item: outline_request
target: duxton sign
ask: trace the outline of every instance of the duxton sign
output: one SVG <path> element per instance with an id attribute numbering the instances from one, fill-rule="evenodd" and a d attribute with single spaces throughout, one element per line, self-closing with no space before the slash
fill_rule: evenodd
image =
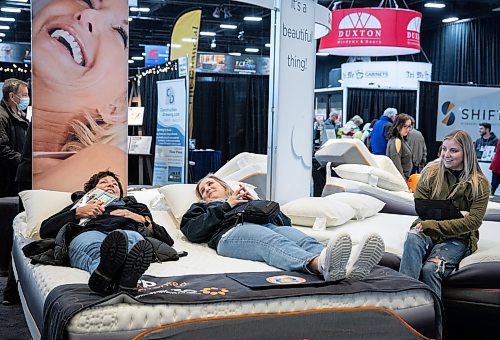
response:
<path id="1" fill-rule="evenodd" d="M 352 56 L 383 56 L 412 54 L 420 52 L 420 39 L 421 13 L 411 10 L 391 8 L 352 8 L 332 11 L 332 21 L 331 32 L 320 40 L 319 51 L 335 55 Z"/>
<path id="2" fill-rule="evenodd" d="M 438 97 L 436 140 L 441 141 L 449 132 L 459 129 L 467 131 L 474 139 L 479 137 L 479 124 L 483 122 L 491 123 L 493 132 L 498 133 L 500 125 L 500 88 L 490 87 L 461 86 L 451 85 L 440 85 Z"/>
<path id="3" fill-rule="evenodd" d="M 345 63 L 341 65 L 342 79 L 342 87 L 369 87 L 399 89 L 408 89 L 417 90 L 419 81 L 431 81 L 432 64 L 428 63 L 412 62 L 383 61 L 381 62 L 361 62 Z"/>

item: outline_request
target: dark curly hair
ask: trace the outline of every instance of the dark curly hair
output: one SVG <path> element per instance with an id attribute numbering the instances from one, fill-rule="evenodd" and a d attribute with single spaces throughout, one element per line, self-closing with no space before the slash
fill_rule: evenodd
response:
<path id="1" fill-rule="evenodd" d="M 120 181 L 118 175 L 108 170 L 104 171 L 102 171 L 96 174 L 92 175 L 90 179 L 84 184 L 84 190 L 85 192 L 89 192 L 90 190 L 94 189 L 100 180 L 101 179 L 108 176 L 112 177 L 117 181 L 120 192 L 120 198 L 123 197 L 123 189 Z"/>

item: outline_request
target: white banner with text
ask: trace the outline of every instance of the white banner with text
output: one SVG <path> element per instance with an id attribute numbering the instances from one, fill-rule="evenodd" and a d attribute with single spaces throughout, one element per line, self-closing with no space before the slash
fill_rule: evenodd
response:
<path id="1" fill-rule="evenodd" d="M 436 138 L 437 141 L 442 141 L 445 136 L 450 132 L 458 129 L 467 131 L 471 136 L 473 140 L 479 138 L 479 124 L 483 122 L 491 123 L 492 127 L 492 132 L 500 133 L 500 88 L 488 87 L 466 86 L 440 85 L 439 87 Z"/>

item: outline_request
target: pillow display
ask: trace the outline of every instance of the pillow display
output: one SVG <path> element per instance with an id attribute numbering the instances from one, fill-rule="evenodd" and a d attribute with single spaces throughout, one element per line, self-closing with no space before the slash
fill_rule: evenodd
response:
<path id="1" fill-rule="evenodd" d="M 183 216 L 193 203 L 198 202 L 198 198 L 196 195 L 196 184 L 172 184 L 170 185 L 166 185 L 158 189 L 165 199 L 166 203 L 175 219 L 179 224 Z M 226 183 L 234 190 L 238 188 L 240 184 L 244 185 L 249 192 L 257 199 L 258 195 L 255 193 L 254 186 L 245 183 L 233 181 L 227 181 Z"/>
<path id="2" fill-rule="evenodd" d="M 33 238 L 39 238 L 39 230 L 42 222 L 49 217 L 63 209 L 65 207 L 72 203 L 71 198 L 71 193 L 67 192 L 52 191 L 46 190 L 27 190 L 19 193 L 26 211 L 27 236 Z"/>
<path id="3" fill-rule="evenodd" d="M 354 219 L 360 220 L 372 216 L 381 211 L 385 204 L 384 202 L 374 197 L 364 194 L 353 193 L 345 192 L 340 192 L 323 197 L 334 205 L 340 202 L 348 204 L 355 212 Z"/>
<path id="4" fill-rule="evenodd" d="M 313 227 L 317 217 L 318 218 L 325 218 L 327 227 L 332 226 L 336 226 L 344 224 L 355 216 L 355 211 L 347 204 L 340 201 L 336 201 L 332 204 L 333 200 L 331 200 L 319 197 L 305 197 L 289 202 L 281 206 L 281 211 L 289 217 L 294 225 Z"/>
<path id="5" fill-rule="evenodd" d="M 382 169 L 371 166 L 359 164 L 341 164 L 334 168 L 335 172 L 342 178 L 362 182 L 388 190 L 393 191 L 404 191 L 408 189 L 407 185 L 402 176 L 394 175 Z"/>

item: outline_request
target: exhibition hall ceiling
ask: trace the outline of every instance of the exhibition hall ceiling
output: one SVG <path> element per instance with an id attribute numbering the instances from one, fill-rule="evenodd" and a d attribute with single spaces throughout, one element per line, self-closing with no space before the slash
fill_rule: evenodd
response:
<path id="1" fill-rule="evenodd" d="M 130 12 L 130 56 L 140 56 L 144 51 L 144 44 L 157 45 L 166 45 L 169 41 L 171 30 L 176 17 L 185 10 L 192 8 L 202 8 L 201 32 L 214 32 L 216 36 L 200 36 L 199 51 L 227 53 L 228 52 L 238 52 L 245 53 L 245 48 L 252 47 L 260 50 L 255 54 L 264 55 L 269 55 L 270 48 L 265 46 L 270 42 L 270 11 L 248 4 L 235 1 L 219 0 L 194 1 L 189 0 L 137 0 L 137 7 L 149 8 L 149 12 Z M 441 19 L 450 16 L 455 16 L 461 19 L 467 19 L 488 16 L 500 16 L 500 0 L 453 0 L 431 1 L 446 4 L 445 8 L 439 9 L 423 7 L 425 3 L 430 1 L 402 0 L 347 0 L 341 1 L 319 0 L 319 3 L 326 7 L 348 8 L 353 7 L 376 7 L 382 2 L 386 6 L 392 5 L 396 2 L 400 8 L 408 8 L 423 12 L 422 31 L 431 30 L 442 24 Z M 30 0 L 0 0 L 0 7 L 5 8 L 15 8 L 20 9 L 20 13 L 0 11 L 0 18 L 14 18 L 14 22 L 0 22 L 0 26 L 9 26 L 9 29 L 0 30 L 6 36 L 0 37 L 3 42 L 30 42 Z M 244 21 L 244 17 L 262 17 L 261 21 Z M 221 24 L 230 25 L 234 28 L 221 28 Z M 84 1 L 82 0 L 66 0 L 70 1 Z M 492 10 L 497 7 L 497 11 Z"/>

